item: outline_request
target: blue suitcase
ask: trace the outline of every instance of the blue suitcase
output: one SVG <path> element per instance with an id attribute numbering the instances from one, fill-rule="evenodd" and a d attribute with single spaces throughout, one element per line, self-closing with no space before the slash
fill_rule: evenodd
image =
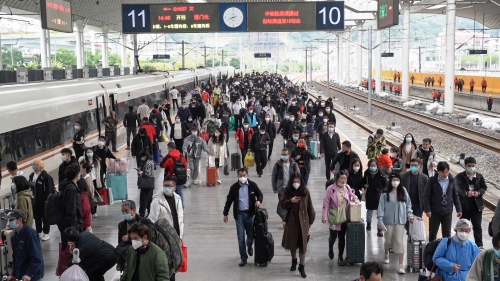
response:
<path id="1" fill-rule="evenodd" d="M 319 158 L 320 157 L 319 150 L 319 141 L 315 141 L 311 140 L 310 143 L 310 149 L 315 158 Z"/>
<path id="2" fill-rule="evenodd" d="M 160 149 L 157 149 L 153 150 L 153 159 L 156 164 L 159 164 L 161 161 L 161 151 Z"/>
<path id="3" fill-rule="evenodd" d="M 127 185 L 127 174 L 123 173 L 119 175 L 117 174 L 107 174 L 106 180 L 106 184 L 108 188 L 111 188 L 112 192 L 113 200 L 127 200 L 128 198 Z"/>

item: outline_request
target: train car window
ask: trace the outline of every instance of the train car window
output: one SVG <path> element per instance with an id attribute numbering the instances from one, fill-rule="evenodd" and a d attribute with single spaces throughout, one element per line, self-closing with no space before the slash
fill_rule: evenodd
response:
<path id="1" fill-rule="evenodd" d="M 39 153 L 45 151 L 49 145 L 50 144 L 48 131 L 46 125 L 40 125 L 42 126 L 37 126 L 34 128 L 35 146 L 35 153 Z"/>
<path id="2" fill-rule="evenodd" d="M 51 148 L 52 148 L 63 143 L 63 138 L 62 140 L 63 134 L 63 124 L 62 120 L 56 120 L 51 122 L 50 123 L 49 125 L 50 131 Z"/>
<path id="3" fill-rule="evenodd" d="M 97 122 L 95 110 L 92 110 L 85 112 L 85 119 L 87 124 L 86 127 L 87 128 L 86 132 L 88 133 L 93 131 L 97 129 Z"/>
<path id="4" fill-rule="evenodd" d="M 120 102 L 120 104 L 119 102 L 116 108 L 115 106 L 116 110 L 117 108 L 116 115 L 118 121 L 122 121 L 124 117 L 126 110 L 125 112 L 125 107 L 126 107 L 124 102 Z M 127 111 L 128 113 L 128 108 Z"/>
<path id="5" fill-rule="evenodd" d="M 14 146 L 14 152 L 16 160 L 17 161 L 19 161 L 27 158 L 35 154 L 35 141 L 33 137 L 33 134 L 31 134 L 29 129 L 26 129 L 15 133 Z"/>
<path id="6" fill-rule="evenodd" d="M 14 151 L 11 140 L 12 140 L 11 135 L 10 133 L 3 133 L 5 134 L 0 134 L 0 154 L 1 156 L 0 167 L 5 167 L 8 162 L 11 161 L 16 161 Z"/>

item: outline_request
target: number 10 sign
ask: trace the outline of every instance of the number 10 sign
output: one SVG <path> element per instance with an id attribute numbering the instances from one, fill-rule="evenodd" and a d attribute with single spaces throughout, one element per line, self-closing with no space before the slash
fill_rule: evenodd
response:
<path id="1" fill-rule="evenodd" d="M 316 2 L 316 30 L 344 30 L 344 1 L 337 1 L 335 2 Z"/>

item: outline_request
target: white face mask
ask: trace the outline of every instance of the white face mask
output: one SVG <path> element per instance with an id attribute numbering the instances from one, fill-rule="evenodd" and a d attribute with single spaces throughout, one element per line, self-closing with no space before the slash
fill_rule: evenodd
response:
<path id="1" fill-rule="evenodd" d="M 300 183 L 293 183 L 292 186 L 296 189 L 298 189 L 300 187 Z"/>
<path id="2" fill-rule="evenodd" d="M 360 168 L 359 166 L 353 166 L 353 170 L 354 172 L 358 172 Z"/>
<path id="3" fill-rule="evenodd" d="M 247 178 L 245 177 L 239 177 L 239 181 L 241 184 L 245 184 L 247 182 Z"/>
<path id="4" fill-rule="evenodd" d="M 61 158 L 61 159 L 64 163 L 67 159 L 67 156 L 66 155 L 62 155 Z"/>
<path id="5" fill-rule="evenodd" d="M 398 187 L 400 183 L 400 181 L 392 181 L 391 183 L 393 187 Z"/>
<path id="6" fill-rule="evenodd" d="M 217 137 L 220 136 L 220 133 L 215 133 L 213 134 Z"/>
<path id="7" fill-rule="evenodd" d="M 458 238 L 462 241 L 464 241 L 468 240 L 469 236 L 469 233 L 465 232 L 458 232 L 457 234 Z"/>
<path id="8" fill-rule="evenodd" d="M 270 118 L 265 118 L 266 121 L 270 121 Z"/>
<path id="9" fill-rule="evenodd" d="M 138 249 L 143 246 L 143 245 L 142 241 L 132 240 L 132 247 L 137 250 Z"/>
<path id="10" fill-rule="evenodd" d="M 344 187 L 344 183 L 337 182 L 337 186 L 340 187 Z"/>
<path id="11" fill-rule="evenodd" d="M 99 146 L 101 147 L 105 145 L 105 142 L 101 141 L 99 141 L 98 143 L 98 147 Z"/>
<path id="12" fill-rule="evenodd" d="M 392 158 L 396 158 L 397 157 L 397 153 L 391 153 L 391 156 Z"/>

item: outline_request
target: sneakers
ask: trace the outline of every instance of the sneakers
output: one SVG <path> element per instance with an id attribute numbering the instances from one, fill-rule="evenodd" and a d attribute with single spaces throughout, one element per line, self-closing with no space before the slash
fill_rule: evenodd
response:
<path id="1" fill-rule="evenodd" d="M 405 274 L 406 273 L 402 265 L 400 265 L 398 270 L 397 273 L 400 274 Z"/>
<path id="2" fill-rule="evenodd" d="M 129 147 L 127 147 L 126 150 L 131 150 L 131 148 Z"/>
<path id="3" fill-rule="evenodd" d="M 367 223 L 366 227 L 366 231 L 371 231 L 371 223 Z"/>
<path id="4" fill-rule="evenodd" d="M 384 264 L 389 264 L 390 260 L 389 258 L 389 254 L 385 254 L 384 257 Z"/>
<path id="5" fill-rule="evenodd" d="M 220 179 L 216 181 L 218 183 L 216 184 L 221 184 L 221 180 Z"/>
<path id="6" fill-rule="evenodd" d="M 247 263 L 247 261 L 245 260 L 241 260 L 239 264 L 240 267 L 242 267 L 246 265 Z"/>
<path id="7" fill-rule="evenodd" d="M 254 247 L 250 246 L 248 248 L 247 246 L 247 251 L 249 256 L 253 256 L 253 248 Z"/>
<path id="8" fill-rule="evenodd" d="M 51 237 L 47 234 L 43 234 L 42 238 L 40 239 L 43 241 L 48 241 L 50 238 Z"/>
<path id="9" fill-rule="evenodd" d="M 43 235 L 43 233 L 38 233 L 39 239 L 42 239 Z"/>
<path id="10" fill-rule="evenodd" d="M 97 218 L 97 214 L 95 214 L 91 216 L 94 218 Z"/>
<path id="11" fill-rule="evenodd" d="M 191 184 L 194 185 L 198 185 L 197 180 L 193 180 Z"/>
<path id="12" fill-rule="evenodd" d="M 377 233 L 377 236 L 380 237 L 384 237 L 384 236 L 383 232 L 379 230 Z"/>

